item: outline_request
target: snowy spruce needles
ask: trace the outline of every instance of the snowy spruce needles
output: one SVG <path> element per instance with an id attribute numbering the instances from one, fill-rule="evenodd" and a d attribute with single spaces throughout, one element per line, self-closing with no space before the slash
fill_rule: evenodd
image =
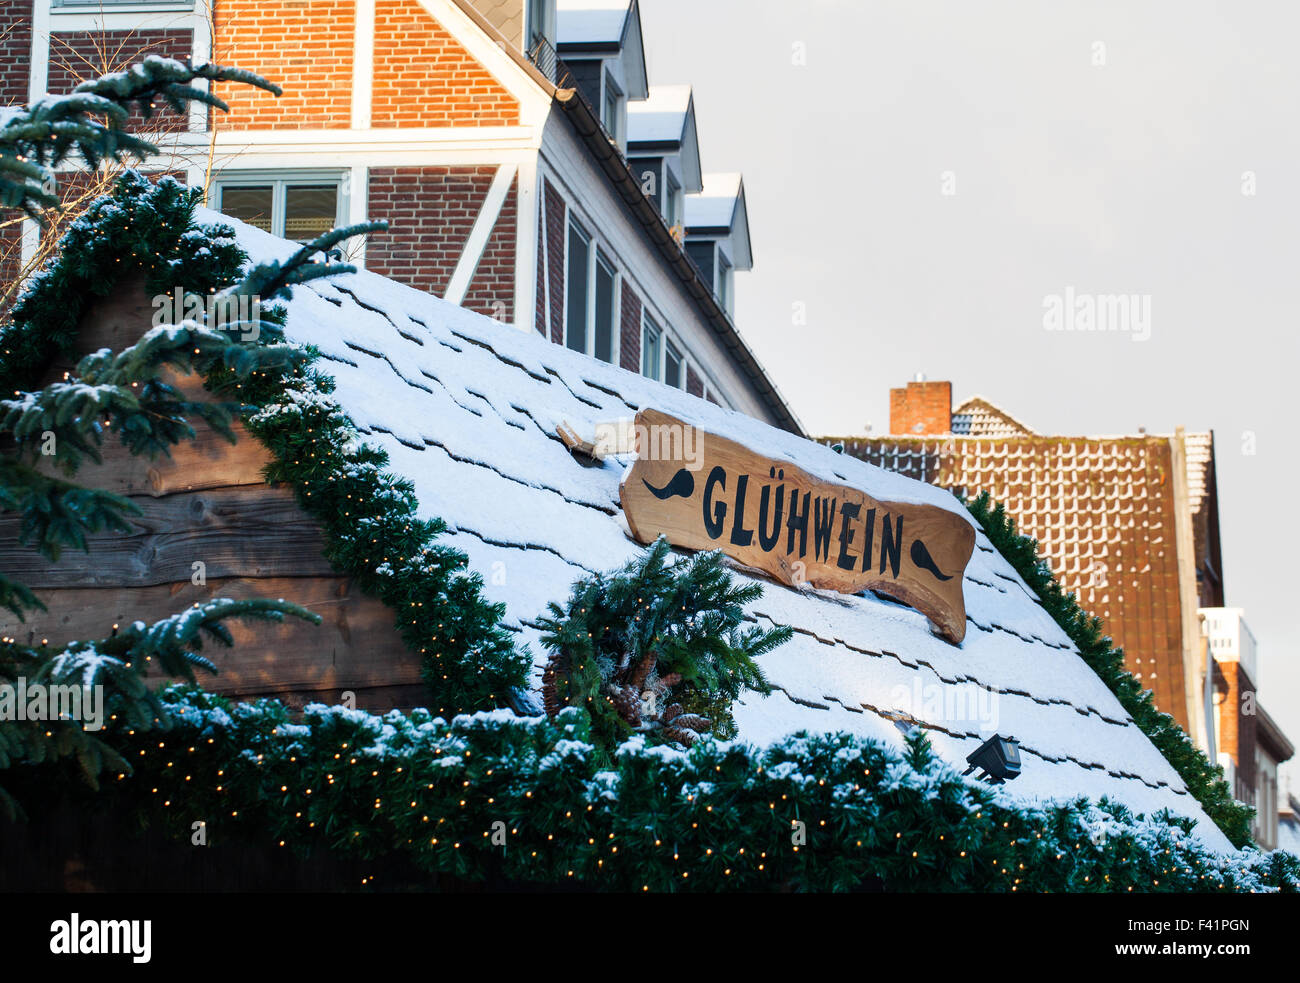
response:
<path id="1" fill-rule="evenodd" d="M 591 714 L 593 739 L 607 752 L 632 735 L 642 734 L 652 742 L 689 747 L 705 732 L 727 740 L 737 733 L 730 706 L 744 688 L 765 694 L 772 691 L 755 659 L 791 638 L 790 627 L 742 629 L 744 606 L 762 595 L 759 583 L 740 584 L 732 580 L 718 552 L 705 552 L 671 564 L 668 540 L 661 537 L 643 554 L 617 573 L 580 579 L 564 607 L 551 603 L 549 616 L 541 620 L 543 643 L 552 651 L 542 677 L 545 712 L 554 717 L 565 706 L 583 707 Z"/>

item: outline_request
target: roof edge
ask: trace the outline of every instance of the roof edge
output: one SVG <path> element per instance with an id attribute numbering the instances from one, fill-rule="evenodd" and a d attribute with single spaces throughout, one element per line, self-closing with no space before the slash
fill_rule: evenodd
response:
<path id="1" fill-rule="evenodd" d="M 808 436 L 801 423 L 713 294 L 711 287 L 704 284 L 696 268 L 673 237 L 660 212 L 641 190 L 626 160 L 610 142 L 594 112 L 577 89 L 556 89 L 555 98 L 578 133 L 670 267 L 687 289 L 724 346 L 737 360 L 762 401 L 772 413 L 779 427 L 801 437 Z"/>

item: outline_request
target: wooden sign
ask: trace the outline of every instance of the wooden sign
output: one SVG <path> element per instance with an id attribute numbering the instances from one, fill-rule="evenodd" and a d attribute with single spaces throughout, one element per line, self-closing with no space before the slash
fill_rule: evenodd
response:
<path id="1" fill-rule="evenodd" d="M 824 481 L 789 463 L 759 455 L 747 447 L 648 408 L 637 413 L 634 431 L 637 459 L 622 481 L 620 498 L 630 529 L 638 541 L 648 544 L 662 534 L 674 545 L 690 549 L 719 549 L 732 558 L 791 585 L 804 584 L 853 594 L 869 588 L 925 613 L 942 637 L 960 644 L 966 631 L 962 578 L 975 544 L 975 528 L 960 515 L 937 506 L 881 502 L 861 489 Z"/>

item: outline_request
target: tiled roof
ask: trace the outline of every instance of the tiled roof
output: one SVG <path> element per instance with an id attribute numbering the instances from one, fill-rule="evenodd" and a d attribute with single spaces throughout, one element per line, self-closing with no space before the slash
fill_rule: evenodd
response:
<path id="1" fill-rule="evenodd" d="M 1019 436 L 986 438 L 942 437 L 845 439 L 845 453 L 972 497 L 984 490 L 1004 505 L 1019 531 L 1036 539 L 1051 570 L 1066 589 L 1076 593 L 1083 608 L 1103 618 L 1107 632 L 1125 652 L 1127 667 L 1155 694 L 1157 705 L 1187 726 L 1173 485 L 1172 453 L 1168 437 L 1107 438 Z"/>
<path id="2" fill-rule="evenodd" d="M 982 397 L 974 395 L 952 411 L 951 429 L 954 434 L 979 437 L 1024 436 L 1034 435 L 1034 431 L 1018 421 L 1008 413 Z"/>
<path id="3" fill-rule="evenodd" d="M 631 537 L 619 505 L 619 486 L 628 461 L 610 458 L 597 465 L 575 459 L 555 433 L 562 420 L 582 433 L 648 405 L 786 460 L 827 479 L 863 485 L 884 499 L 931 503 L 965 514 L 944 491 L 883 470 L 621 369 L 604 364 L 367 272 L 297 288 L 288 307 L 287 334 L 317 347 L 337 385 L 336 396 L 369 440 L 389 451 L 392 468 L 412 482 L 423 513 L 446 520 L 448 544 L 465 551 L 491 599 L 506 604 L 506 625 L 534 652 L 537 684 L 544 655 L 536 626 L 548 602 L 564 600 L 575 578 L 620 566 L 643 549 Z M 957 766 L 993 730 L 1020 740 L 1025 770 L 1005 791 L 1025 801 L 1109 796 L 1144 814 L 1164 808 L 1198 820 L 1198 833 L 1215 849 L 1229 848 L 1167 761 L 1143 735 L 1008 564 L 980 532 L 965 582 L 969 630 L 960 648 L 938 639 L 918 612 L 869 593 L 861 596 L 801 591 L 764 580 L 765 594 L 747 612 L 758 623 L 792 625 L 795 639 L 761 660 L 776 689 L 770 696 L 743 695 L 736 712 L 741 739 L 760 744 L 799 730 L 847 732 L 900 744 L 895 718 L 906 717 L 928 730 L 936 752 Z M 255 260 L 287 255 L 293 246 L 233 222 Z"/>

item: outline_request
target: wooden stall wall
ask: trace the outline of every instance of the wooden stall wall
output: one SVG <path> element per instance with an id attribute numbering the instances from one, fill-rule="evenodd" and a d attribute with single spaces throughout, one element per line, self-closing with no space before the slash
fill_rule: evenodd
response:
<path id="1" fill-rule="evenodd" d="M 102 464 L 82 467 L 74 481 L 127 496 L 141 509 L 130 532 L 92 535 L 89 553 L 68 550 L 53 564 L 19 541 L 20 517 L 0 515 L 0 570 L 33 588 L 49 609 L 22 623 L 6 611 L 0 615 L 0 633 L 33 644 L 47 639 L 51 645 L 107 636 L 115 626 L 138 620 L 151 622 L 213 597 L 269 597 L 290 600 L 323 616 L 319 627 L 293 618 L 283 623 L 229 622 L 236 643 L 232 649 L 206 647 L 220 674 L 200 677 L 204 688 L 233 697 L 276 696 L 295 706 L 314 701 L 336 703 L 350 690 L 360 708 L 380 711 L 424 704 L 418 657 L 405 646 L 395 628 L 393 611 L 376 599 L 363 595 L 350 578 L 338 576 L 322 555 L 324 543 L 318 525 L 298 507 L 289 488 L 268 486 L 262 472 L 271 455 L 239 425 L 234 445 L 199 421 L 195 440 L 174 447 L 169 460 L 133 456 L 114 439 L 105 441 Z M 90 310 L 82 323 L 79 349 L 86 353 L 105 346 L 119 352 L 150 328 L 154 308 L 139 277 Z M 188 393 L 204 392 L 197 375 L 178 381 Z M 62 377 L 72 364 L 58 364 L 43 384 Z"/>

